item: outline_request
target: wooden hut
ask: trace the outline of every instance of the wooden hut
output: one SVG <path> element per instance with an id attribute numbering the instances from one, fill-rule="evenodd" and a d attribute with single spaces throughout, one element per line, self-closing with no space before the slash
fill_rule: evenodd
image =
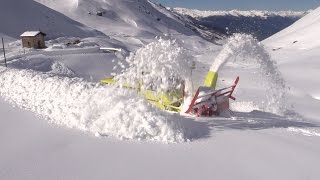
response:
<path id="1" fill-rule="evenodd" d="M 40 31 L 27 31 L 20 35 L 20 36 L 22 39 L 22 47 L 25 48 L 30 48 L 41 49 L 46 47 L 45 44 L 45 38 L 46 34 Z"/>

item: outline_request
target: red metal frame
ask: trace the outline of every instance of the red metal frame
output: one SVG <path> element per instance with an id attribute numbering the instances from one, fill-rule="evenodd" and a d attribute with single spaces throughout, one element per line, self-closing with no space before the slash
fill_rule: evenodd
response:
<path id="1" fill-rule="evenodd" d="M 208 100 L 195 103 L 200 98 L 210 96 L 209 100 L 211 97 L 215 97 L 216 98 L 222 96 L 226 96 L 227 94 L 227 97 L 233 100 L 236 100 L 236 98 L 232 96 L 233 93 L 239 81 L 239 77 L 237 77 L 233 85 L 229 87 L 228 87 L 213 91 L 201 96 L 199 96 L 200 91 L 198 87 L 198 89 L 189 106 L 189 107 L 185 113 L 191 113 L 192 111 L 199 116 L 204 115 L 209 116 L 216 115 L 216 112 L 212 111 L 211 107 L 209 107 L 205 104 L 204 103 Z M 199 107 L 194 107 L 200 105 L 201 110 L 199 110 Z M 203 104 L 202 106 L 199 104 Z M 222 92 L 225 91 L 227 92 Z M 229 89 L 231 90 L 228 90 Z"/>

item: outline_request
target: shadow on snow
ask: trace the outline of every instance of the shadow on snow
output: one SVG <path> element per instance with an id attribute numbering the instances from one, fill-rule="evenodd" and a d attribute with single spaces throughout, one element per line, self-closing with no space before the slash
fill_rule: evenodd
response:
<path id="1" fill-rule="evenodd" d="M 239 130 L 259 130 L 279 128 L 287 128 L 291 127 L 302 128 L 315 128 L 320 127 L 318 124 L 315 124 L 301 120 L 298 118 L 289 118 L 277 115 L 270 113 L 258 111 L 253 111 L 249 113 L 237 112 L 236 111 L 233 118 L 223 118 L 219 117 L 213 118 L 195 118 L 197 119 L 186 117 L 181 122 L 183 127 L 187 133 L 187 138 L 193 140 L 208 138 L 216 131 Z"/>

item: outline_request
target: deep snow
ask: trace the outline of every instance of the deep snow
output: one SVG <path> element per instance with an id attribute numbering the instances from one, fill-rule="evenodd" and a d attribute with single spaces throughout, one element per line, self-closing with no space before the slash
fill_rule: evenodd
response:
<path id="1" fill-rule="evenodd" d="M 32 71 L 22 70 L 9 70 L 2 69 L 1 74 L 0 95 L 20 107 L 32 111 L 49 120 L 50 122 L 68 127 L 75 128 L 103 136 L 113 136 L 122 139 L 142 139 L 158 141 L 166 143 L 173 143 L 185 141 L 183 129 L 179 125 L 179 117 L 167 115 L 158 111 L 145 100 L 137 96 L 134 91 L 132 93 L 128 90 L 118 89 L 114 87 L 106 87 L 100 84 L 86 82 L 77 78 L 57 77 L 49 74 L 37 73 Z"/>
<path id="2" fill-rule="evenodd" d="M 319 51 L 316 43 L 309 50 L 289 46 L 273 47 L 272 40 L 259 43 L 249 35 L 237 35 L 228 40 L 224 47 L 209 43 L 193 34 L 182 34 L 185 30 L 173 20 L 170 26 L 162 21 L 159 26 L 151 27 L 143 22 L 154 22 L 153 16 L 142 16 L 133 6 L 138 7 L 146 3 L 146 7 L 156 11 L 163 17 L 172 15 L 166 10 L 142 0 L 137 5 L 131 1 L 68 1 L 62 6 L 60 1 L 42 0 L 40 1 L 91 28 L 97 28 L 102 32 L 110 36 L 83 38 L 64 37 L 46 42 L 50 48 L 43 50 L 31 50 L 24 54 L 20 47 L 19 42 L 9 38 L 6 42 L 10 59 L 8 69 L 1 68 L 0 79 L 0 142 L 1 146 L 0 161 L 0 177 L 4 179 L 186 179 L 309 179 L 317 180 L 320 176 L 317 166 L 319 160 L 319 103 L 318 79 L 310 77 L 319 75 L 318 64 Z M 177 68 L 166 67 L 164 72 L 177 72 L 187 64 L 190 57 L 194 62 L 196 67 L 192 71 L 193 87 L 201 85 L 207 72 L 214 62 L 227 60 L 219 70 L 218 86 L 223 87 L 231 84 L 238 74 L 240 78 L 240 83 L 234 94 L 238 100 L 231 104 L 235 116 L 231 118 L 199 118 L 162 112 L 151 105 L 133 91 L 100 84 L 98 80 L 115 73 L 121 73 L 122 69 L 113 67 L 121 66 L 128 67 L 126 63 L 118 62 L 138 62 L 138 67 L 152 67 L 156 74 L 167 75 L 158 70 L 168 63 Z M 98 6 L 111 11 L 115 5 L 126 10 L 131 9 L 130 13 L 112 13 L 102 17 L 88 14 L 87 10 L 94 12 Z M 99 51 L 99 46 L 122 48 L 121 53 L 105 54 Z M 273 96 L 277 98 L 278 92 L 285 93 L 285 100 L 281 99 L 280 104 L 269 106 Z M 306 15 L 303 30 L 315 27 L 309 22 L 316 17 Z M 283 107 L 281 103 L 285 103 L 287 112 L 283 114 L 269 109 Z M 129 27 L 124 18 L 131 15 L 136 23 Z M 155 57 L 158 63 L 148 64 L 145 60 Z M 170 36 L 163 35 L 164 31 L 158 31 L 160 27 L 169 30 Z M 66 45 L 76 39 L 81 40 L 79 45 Z M 111 33 L 117 28 L 124 31 L 122 35 Z M 108 28 L 104 23 L 113 21 L 114 27 Z M 162 40 L 156 39 L 153 35 L 162 35 Z M 130 50 L 135 53 L 125 60 Z M 274 86 L 276 94 L 268 93 Z M 292 38 L 287 33 L 283 41 Z M 312 38 L 300 42 L 308 44 Z M 314 73 L 297 74 L 306 71 Z M 311 31 L 315 38 L 318 33 Z M 313 14 L 317 16 L 318 8 Z M 177 26 L 178 30 L 170 29 Z M 282 42 L 280 37 L 276 42 Z"/>
<path id="3" fill-rule="evenodd" d="M 100 138 L 80 133 L 76 130 L 66 129 L 48 124 L 33 115 L 35 114 L 13 107 L 0 99 L 0 114 L 10 114 L 10 118 L 1 119 L 0 133 L 1 151 L 0 175 L 4 179 L 61 179 L 161 179 L 210 179 L 214 178 L 223 179 L 308 179 L 316 179 L 320 176 L 317 165 L 320 159 L 318 155 L 319 145 L 319 136 L 306 136 L 299 132 L 299 128 L 311 132 L 320 132 L 315 128 L 310 126 L 310 124 L 272 119 L 265 120 L 259 119 L 251 123 L 245 120 L 211 120 L 207 122 L 197 122 L 197 124 L 210 124 L 214 128 L 209 138 L 189 143 L 169 145 L 141 142 L 121 141 L 110 138 Z M 255 119 L 253 113 L 251 118 Z M 287 130 L 288 126 L 292 127 Z"/>

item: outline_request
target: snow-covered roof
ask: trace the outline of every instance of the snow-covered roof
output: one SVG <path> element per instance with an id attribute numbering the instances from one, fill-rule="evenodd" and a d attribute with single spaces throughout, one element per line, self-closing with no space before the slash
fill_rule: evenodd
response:
<path id="1" fill-rule="evenodd" d="M 27 31 L 20 35 L 22 37 L 32 37 L 36 36 L 41 33 L 44 35 L 46 35 L 46 34 L 40 31 Z"/>

